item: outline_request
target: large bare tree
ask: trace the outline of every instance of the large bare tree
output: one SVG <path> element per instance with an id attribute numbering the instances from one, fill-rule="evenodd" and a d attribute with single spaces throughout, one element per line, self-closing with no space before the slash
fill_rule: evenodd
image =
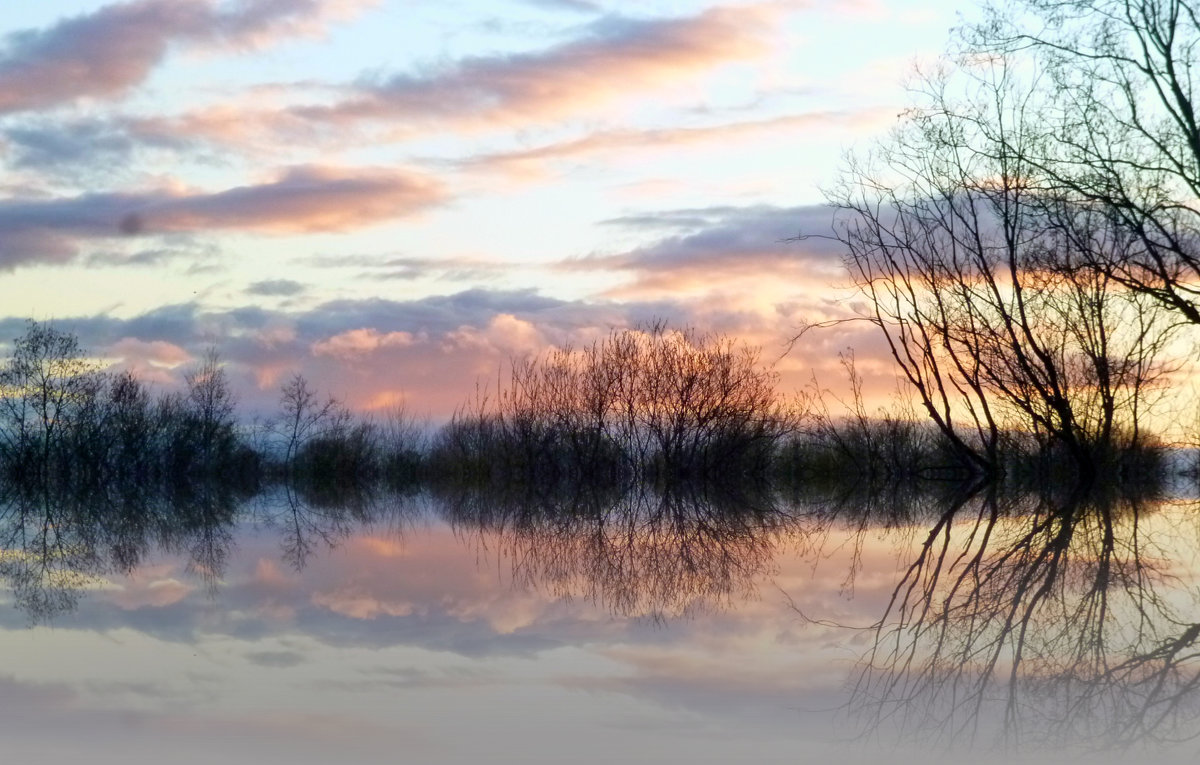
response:
<path id="1" fill-rule="evenodd" d="M 1018 57 L 1042 74 L 1039 92 L 1044 143 L 1027 157 L 1049 185 L 1122 229 L 1132 244 L 1120 259 L 1100 259 L 1094 264 L 1126 286 L 1155 298 L 1192 324 L 1200 324 L 1200 123 L 1196 93 L 1200 48 L 1200 4 L 1187 0 L 1018 0 L 992 6 L 984 22 L 962 29 L 963 53 L 976 55 Z"/>
<path id="2" fill-rule="evenodd" d="M 990 475 L 1003 471 L 1005 446 L 1015 439 L 1030 439 L 1043 452 L 1065 457 L 1085 482 L 1121 450 L 1139 444 L 1144 407 L 1163 369 L 1160 359 L 1174 325 L 1156 295 L 1130 288 L 1120 269 L 1096 268 L 1097 263 L 1126 263 L 1143 251 L 1143 242 L 1105 213 L 1065 193 L 1040 164 L 1054 138 L 1045 131 L 1044 77 L 1000 56 L 947 59 L 946 68 L 922 80 L 918 104 L 906 112 L 892 136 L 866 159 L 852 160 L 831 201 L 841 210 L 836 230 L 847 251 L 851 276 L 870 304 L 869 319 L 883 331 L 894 359 L 926 411 L 968 465 Z"/>

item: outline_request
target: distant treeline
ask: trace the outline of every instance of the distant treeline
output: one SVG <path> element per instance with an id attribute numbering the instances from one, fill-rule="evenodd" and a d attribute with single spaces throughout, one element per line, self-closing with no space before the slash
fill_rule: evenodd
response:
<path id="1" fill-rule="evenodd" d="M 0 467 L 11 482 L 49 477 L 85 486 L 130 481 L 176 484 L 213 479 L 251 491 L 270 481 L 346 487 L 367 482 L 558 486 L 776 481 L 874 483 L 918 480 L 973 481 L 980 471 L 942 432 L 903 408 L 869 413 L 851 357 L 843 358 L 853 394 L 834 411 L 819 390 L 784 397 L 777 389 L 777 374 L 750 348 L 725 337 L 657 326 L 615 331 L 583 349 L 562 348 L 513 362 L 509 379 L 491 392 L 480 391 L 441 428 L 426 428 L 401 409 L 379 416 L 356 415 L 334 397 L 320 395 L 298 374 L 281 386 L 278 412 L 267 420 L 239 420 L 228 377 L 215 351 L 184 375 L 185 390 L 156 393 L 130 372 L 109 373 L 88 357 L 77 338 L 50 325 L 31 321 L 0 370 Z M 1069 482 L 1076 468 L 1035 432 L 1008 432 L 1001 441 L 1002 474 L 1020 480 Z M 1105 456 L 1104 477 L 1115 481 L 1146 480 L 1164 472 L 1163 450 L 1144 434 L 1128 448 Z"/>

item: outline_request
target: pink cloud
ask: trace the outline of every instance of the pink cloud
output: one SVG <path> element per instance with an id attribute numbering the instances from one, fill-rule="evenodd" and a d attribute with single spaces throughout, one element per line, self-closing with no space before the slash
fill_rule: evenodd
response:
<path id="1" fill-rule="evenodd" d="M 192 360 L 192 355 L 177 345 L 163 341 L 144 341 L 134 338 L 124 338 L 108 347 L 107 353 L 127 364 L 138 364 L 172 368 Z"/>
<path id="2" fill-rule="evenodd" d="M 535 352 L 546 346 L 546 338 L 533 322 L 521 319 L 509 314 L 501 314 L 492 318 L 485 327 L 463 326 L 448 334 L 443 341 L 443 348 L 448 351 L 467 349 L 467 350 L 485 352 L 490 356 L 505 355 L 512 356 Z"/>
<path id="3" fill-rule="evenodd" d="M 330 105 L 294 107 L 287 112 L 282 125 L 344 125 L 371 120 L 400 120 L 405 124 L 449 121 L 487 125 L 499 120 L 510 121 L 553 119 L 620 99 L 673 85 L 721 64 L 752 59 L 763 55 L 767 33 L 777 11 L 770 5 L 712 8 L 692 17 L 661 19 L 629 19 L 607 16 L 591 24 L 584 36 L 537 52 L 473 57 L 423 73 L 399 75 L 358 88 L 358 92 Z"/>
<path id="4" fill-rule="evenodd" d="M 344 360 L 356 356 L 373 352 L 383 348 L 402 348 L 410 346 L 414 343 L 414 336 L 408 332 L 395 332 L 381 333 L 374 329 L 362 328 L 344 332 L 313 344 L 310 349 L 314 356 L 328 355 Z"/>
<path id="5" fill-rule="evenodd" d="M 167 564 L 140 569 L 121 581 L 114 589 L 106 592 L 106 598 L 123 610 L 135 610 L 143 608 L 160 608 L 172 605 L 185 599 L 193 592 L 194 588 L 174 577 L 172 567 Z"/>
<path id="6" fill-rule="evenodd" d="M 233 229 L 285 234 L 346 229 L 393 219 L 444 202 L 441 184 L 431 177 L 385 170 L 332 168 L 317 166 L 300 166 L 288 169 L 276 181 L 206 194 L 183 195 L 147 204 L 142 211 L 122 220 L 123 227 L 134 220 L 132 233 L 143 231 L 191 231 L 209 229 Z"/>
<path id="7" fill-rule="evenodd" d="M 814 370 L 824 386 L 837 388 L 846 381 L 836 353 L 855 346 L 861 371 L 868 373 L 870 386 L 886 400 L 895 385 L 886 348 L 874 327 L 860 321 L 809 334 L 786 355 L 787 343 L 806 322 L 854 316 L 853 302 L 802 272 L 784 270 L 781 264 L 764 259 L 738 276 L 735 265 L 725 270 L 694 270 L 695 288 L 687 293 L 624 300 L 558 301 L 530 291 L 473 290 L 406 301 L 377 299 L 341 300 L 302 309 L 257 307 L 212 312 L 193 304 L 165 307 L 131 319 L 77 318 L 70 322 L 87 345 L 101 348 L 127 337 L 176 345 L 195 356 L 212 343 L 220 349 L 245 415 L 272 413 L 278 405 L 280 382 L 300 372 L 322 396 L 332 395 L 358 411 L 381 411 L 402 403 L 413 413 L 439 422 L 507 378 L 509 361 L 554 347 L 583 347 L 617 329 L 661 319 L 705 332 L 719 332 L 760 348 L 763 363 L 775 362 L 782 378 L 777 389 L 785 395 L 809 385 Z M 154 368 L 171 378 L 167 385 L 179 385 L 182 369 Z M 19 324 L 13 320 L 11 335 L 19 334 Z M 677 271 L 664 266 L 664 279 Z M 803 262 L 803 251 L 791 255 Z"/>
<path id="8" fill-rule="evenodd" d="M 280 38 L 319 30 L 326 21 L 345 17 L 367 3 L 350 0 L 245 0 L 237 4 L 217 4 L 209 0 L 140 0 L 107 5 L 89 14 L 67 18 L 44 30 L 26 30 L 10 35 L 0 53 L 0 113 L 48 107 L 85 97 L 106 98 L 121 96 L 143 82 L 174 45 L 243 47 L 262 45 Z"/>

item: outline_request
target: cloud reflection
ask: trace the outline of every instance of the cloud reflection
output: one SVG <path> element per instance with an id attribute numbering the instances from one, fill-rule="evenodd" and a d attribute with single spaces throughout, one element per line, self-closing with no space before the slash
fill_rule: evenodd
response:
<path id="1" fill-rule="evenodd" d="M 951 753 L 969 741 L 1041 752 L 1157 746 L 1195 734 L 1200 628 L 1187 616 L 1200 595 L 1180 562 L 1181 513 L 1145 502 L 945 491 L 862 493 L 861 488 L 809 487 L 789 497 L 682 487 L 594 487 L 588 492 L 474 490 L 445 485 L 427 494 L 287 486 L 246 504 L 147 500 L 11 493 L 4 495 L 5 575 L 26 615 L 67 628 L 132 634 L 189 652 L 237 649 L 235 665 L 346 696 L 397 693 L 479 694 L 531 683 L 545 693 L 583 691 L 599 700 L 625 697 L 665 715 L 694 716 L 740 730 L 780 731 L 791 724 L 822 741 L 833 741 L 827 710 L 843 702 L 851 720 L 877 738 L 939 742 Z M 397 664 L 357 664 L 357 673 L 332 677 L 322 668 L 331 657 L 399 651 L 411 657 Z M 108 696 L 140 698 L 169 691 L 133 679 L 108 680 Z M 75 706 L 69 690 L 39 697 Z M 10 629 L 21 626 L 9 609 L 0 618 Z M 848 673 L 852 679 L 848 703 L 839 693 Z M 275 730 L 264 717 L 256 735 Z"/>

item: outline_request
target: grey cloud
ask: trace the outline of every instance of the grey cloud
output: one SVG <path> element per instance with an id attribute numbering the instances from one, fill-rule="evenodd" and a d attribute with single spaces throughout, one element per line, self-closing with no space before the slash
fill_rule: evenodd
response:
<path id="1" fill-rule="evenodd" d="M 286 668 L 298 665 L 304 662 L 304 656 L 298 652 L 288 651 L 260 651 L 248 653 L 245 658 L 252 663 L 259 666 L 281 668 Z"/>
<path id="2" fill-rule="evenodd" d="M 523 0 L 526 4 L 550 9 L 592 13 L 601 11 L 602 7 L 597 3 L 586 0 Z"/>
<path id="3" fill-rule="evenodd" d="M 345 646 L 378 647 L 397 645 L 410 645 L 438 651 L 448 651 L 469 657 L 502 656 L 530 656 L 563 646 L 563 641 L 528 629 L 501 634 L 482 619 L 464 620 L 456 615 L 437 609 L 421 615 L 395 616 L 382 615 L 370 620 L 348 618 L 324 609 L 307 609 L 296 617 L 296 627 L 327 643 Z"/>
<path id="4" fill-rule="evenodd" d="M 146 682 L 112 681 L 90 681 L 84 684 L 91 693 L 107 696 L 130 695 L 151 699 L 158 701 L 173 700 L 178 696 L 164 685 Z"/>
<path id="5" fill-rule="evenodd" d="M 711 207 L 673 209 L 642 213 L 634 215 L 625 215 L 601 221 L 601 224 L 634 229 L 653 230 L 671 229 L 690 230 L 704 229 L 727 222 L 735 218 L 762 214 L 780 210 L 789 211 L 802 210 L 807 208 L 749 207 L 727 206 L 709 206 Z"/>
<path id="6" fill-rule="evenodd" d="M 174 151 L 195 150 L 197 142 L 187 136 L 165 130 L 162 126 L 149 121 L 114 117 L 101 119 L 93 118 L 69 120 L 24 120 L 3 130 L 10 166 L 16 169 L 28 169 L 72 181 L 85 181 L 99 177 L 111 183 L 113 174 L 121 174 L 129 168 L 134 156 L 147 150 Z"/>
<path id="7" fill-rule="evenodd" d="M 11 716 L 24 717 L 58 713 L 69 707 L 78 695 L 69 686 L 59 683 L 37 683 L 20 681 L 10 674 L 0 676 L 0 709 L 6 718 Z"/>
<path id="8" fill-rule="evenodd" d="M 452 603 L 431 603 L 419 613 L 397 616 L 382 614 L 370 619 L 355 618 L 312 603 L 310 590 L 300 588 L 289 592 L 265 591 L 252 580 L 223 585 L 215 594 L 196 591 L 176 603 L 159 607 L 120 608 L 93 593 L 81 599 L 77 610 L 60 618 L 56 628 L 104 633 L 127 628 L 171 643 L 194 644 L 203 637 L 222 635 L 250 642 L 299 634 L 330 646 L 375 648 L 411 646 L 470 657 L 510 656 L 527 657 L 564 645 L 559 635 L 587 627 L 562 618 L 510 632 L 500 632 L 484 618 L 466 618 L 452 611 Z M 8 701 L 20 697 L 28 707 L 38 709 L 67 705 L 74 697 L 68 688 L 54 686 L 22 687 L 22 693 L 0 693 L 0 712 L 9 712 Z M 298 651 L 263 650 L 246 652 L 245 659 L 258 666 L 286 668 L 304 663 L 304 654 Z M 295 618 L 284 624 L 260 613 L 264 602 L 288 604 L 296 609 Z M 0 608 L 0 628 L 18 631 L 28 626 L 28 618 L 13 607 Z M 403 673 L 385 678 L 394 686 L 433 685 L 433 678 L 406 677 Z M 152 696 L 155 689 L 126 683 L 113 689 Z M 13 691 L 16 685 L 0 675 L 0 691 Z M 455 684 L 453 675 L 443 677 L 441 685 Z M 269 558 L 278 553 L 261 549 L 256 552 Z M 216 597 L 220 610 L 212 611 L 212 597 Z"/>
<path id="9" fill-rule="evenodd" d="M 436 607 L 421 615 L 397 616 L 381 615 L 373 619 L 358 619 L 307 604 L 302 593 L 297 603 L 298 614 L 287 628 L 267 618 L 231 618 L 217 621 L 200 606 L 199 597 L 165 607 L 124 610 L 92 598 L 84 600 L 70 618 L 72 628 L 102 632 L 121 629 L 133 629 L 165 641 L 184 644 L 195 643 L 201 635 L 220 634 L 248 641 L 256 641 L 285 634 L 301 634 L 329 645 L 380 648 L 404 645 L 451 652 L 470 657 L 503 656 L 528 656 L 563 646 L 563 641 L 536 631 L 500 633 L 483 619 L 467 620 Z M 224 589 L 217 596 L 226 613 L 236 613 L 238 608 L 246 608 L 249 614 L 262 605 L 247 588 L 232 586 Z M 289 652 L 264 651 L 248 654 L 246 658 L 256 665 L 286 668 L 303 662 L 302 655 L 294 663 Z M 18 630 L 26 624 L 14 609 L 0 609 L 0 622 Z M 46 702 L 58 700 L 47 692 Z M 0 678 L 0 690 L 6 684 Z M 561 625 L 547 625 L 557 630 Z"/>
<path id="10" fill-rule="evenodd" d="M 149 341 L 160 339 L 175 342 L 195 341 L 198 337 L 198 307 L 194 303 L 165 306 L 155 309 L 126 321 L 122 321 L 105 317 L 90 320 L 101 328 L 107 341 L 114 341 L 123 336 Z"/>
<path id="11" fill-rule="evenodd" d="M 768 266 L 772 263 L 795 263 L 802 259 L 810 264 L 824 266 L 839 266 L 844 253 L 840 243 L 831 240 L 834 211 L 826 205 L 785 208 L 768 206 L 691 209 L 613 219 L 604 222 L 644 230 L 667 230 L 675 233 L 651 244 L 614 255 L 594 255 L 564 260 L 561 265 L 568 270 L 614 268 L 646 272 L 701 269 L 722 265 Z"/>
<path id="12" fill-rule="evenodd" d="M 409 215 L 443 203 L 447 196 L 439 183 L 429 176 L 370 168 L 332 168 L 301 166 L 286 169 L 277 181 L 207 193 L 181 193 L 168 190 L 155 190 L 132 193 L 96 193 L 77 196 L 30 200 L 0 199 L 0 270 L 32 263 L 62 263 L 77 257 L 85 240 L 93 238 L 234 230 L 281 234 L 349 229 Z"/>
<path id="13" fill-rule="evenodd" d="M 240 335 L 281 321 L 295 326 L 298 336 L 294 346 L 279 349 L 279 353 L 294 356 L 312 342 L 344 331 L 367 327 L 388 331 L 441 334 L 463 326 L 485 326 L 496 314 L 507 313 L 525 317 L 559 315 L 560 321 L 579 309 L 579 304 L 541 296 L 534 290 L 495 291 L 476 289 L 404 302 L 381 299 L 331 301 L 304 312 L 271 311 L 251 305 L 225 311 L 204 311 L 195 303 L 166 305 L 128 319 L 103 316 L 67 318 L 57 321 L 58 328 L 78 334 L 88 348 L 98 348 L 126 337 L 148 342 L 159 340 L 198 350 L 215 341 L 227 358 L 238 359 L 241 352 L 249 362 L 262 359 L 263 348 Z M 25 319 L 21 317 L 0 318 L 0 339 L 20 336 L 25 330 Z"/>
<path id="14" fill-rule="evenodd" d="M 684 672 L 672 667 L 654 668 L 634 661 L 634 673 L 625 677 L 603 678 L 563 678 L 559 681 L 566 687 L 584 691 L 622 693 L 641 700 L 653 700 L 666 707 L 683 708 L 715 720 L 727 721 L 733 716 L 741 726 L 766 727 L 786 726 L 797 721 L 796 702 L 825 702 L 824 710 L 832 709 L 842 700 L 839 687 L 812 689 L 806 677 L 798 671 L 793 675 L 786 673 L 771 677 L 748 677 L 732 667 L 724 674 L 713 672 L 708 668 L 690 667 Z M 823 722 L 827 725 L 832 721 L 832 714 L 826 713 Z"/>
<path id="15" fill-rule="evenodd" d="M 189 275 L 216 268 L 215 260 L 220 253 L 220 248 L 209 242 L 197 241 L 192 237 L 181 235 L 163 237 L 162 246 L 146 248 L 136 247 L 120 247 L 121 242 L 113 241 L 106 243 L 113 246 L 92 252 L 85 258 L 86 265 L 98 267 L 127 266 L 144 266 L 157 265 L 186 258 L 190 263 L 188 270 Z"/>
<path id="16" fill-rule="evenodd" d="M 202 323 L 212 323 L 212 318 L 202 314 L 194 303 L 163 306 L 126 320 L 105 315 L 56 319 L 54 323 L 58 329 L 78 335 L 85 346 L 91 349 L 97 349 L 126 337 L 146 341 L 163 340 L 177 344 L 198 343 L 203 337 L 201 330 Z M 0 320 L 0 342 L 20 336 L 26 331 L 26 319 L 22 317 L 7 317 Z"/>
<path id="17" fill-rule="evenodd" d="M 403 302 L 380 299 L 330 301 L 297 318 L 297 326 L 304 335 L 321 336 L 346 329 L 370 327 L 386 330 L 440 333 L 450 331 L 463 325 L 482 326 L 495 315 L 505 313 L 526 317 L 540 316 L 571 305 L 565 301 L 543 296 L 533 289 L 499 291 L 479 289 L 472 289 L 448 295 L 436 296 Z"/>
<path id="18" fill-rule="evenodd" d="M 348 256 L 321 256 L 302 259 L 305 264 L 325 268 L 347 268 L 362 269 L 359 278 L 370 280 L 393 280 L 400 281 L 422 279 L 443 279 L 449 281 L 467 281 L 485 278 L 512 269 L 516 264 L 509 262 L 504 263 L 459 257 L 441 257 L 435 258 L 402 256 L 390 257 L 352 255 Z"/>
<path id="19" fill-rule="evenodd" d="M 363 279 L 412 280 L 423 278 L 437 278 L 452 281 L 468 281 L 483 278 L 512 268 L 514 264 L 491 263 L 460 258 L 426 258 L 405 257 L 401 258 L 391 258 L 378 262 L 373 269 L 362 274 Z"/>
<path id="20" fill-rule="evenodd" d="M 248 286 L 246 290 L 248 294 L 264 296 L 292 296 L 304 292 L 306 288 L 303 284 L 292 280 L 282 279 L 275 279 L 256 282 Z"/>
<path id="21" fill-rule="evenodd" d="M 303 311 L 271 310 L 253 305 L 227 310 L 205 310 L 191 302 L 163 306 L 128 319 L 105 315 L 56 319 L 58 328 L 77 334 L 87 348 L 97 349 L 127 337 L 147 342 L 160 340 L 199 350 L 214 342 L 228 359 L 259 361 L 266 349 L 247 335 L 255 330 L 283 324 L 295 329 L 294 343 L 277 350 L 291 358 L 317 340 L 352 329 L 371 328 L 384 332 L 401 331 L 438 336 L 465 326 L 484 327 L 498 315 L 507 314 L 538 323 L 552 330 L 569 331 L 576 328 L 628 326 L 660 319 L 686 324 L 691 318 L 687 307 L 667 301 L 651 301 L 612 303 L 562 300 L 541 295 L 535 289 L 502 290 L 474 289 L 406 301 L 380 299 L 334 300 Z M 25 317 L 0 317 L 0 339 L 16 337 L 26 331 Z"/>
<path id="22" fill-rule="evenodd" d="M 9 35 L 0 53 L 0 114 L 55 106 L 82 97 L 118 97 L 141 83 L 166 55 L 173 44 L 205 44 L 246 45 L 319 13 L 324 3 L 319 0 L 248 0 L 235 4 L 215 5 L 204 0 L 140 0 L 107 5 L 89 14 L 67 18 L 48 28 L 20 31 Z"/>
<path id="23" fill-rule="evenodd" d="M 17 168 L 43 167 L 57 165 L 76 165 L 83 162 L 94 163 L 98 157 L 106 155 L 126 156 L 132 151 L 133 142 L 128 135 L 112 129 L 100 122 L 91 121 L 65 125 L 42 123 L 10 128 L 4 133 L 15 155 L 11 165 Z"/>

